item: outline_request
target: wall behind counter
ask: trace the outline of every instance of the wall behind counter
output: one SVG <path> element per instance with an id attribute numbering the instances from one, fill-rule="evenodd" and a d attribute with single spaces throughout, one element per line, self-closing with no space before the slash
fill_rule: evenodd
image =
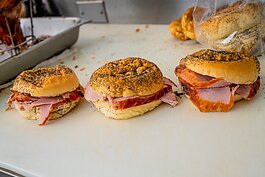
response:
<path id="1" fill-rule="evenodd" d="M 174 19 L 181 16 L 184 11 L 195 3 L 195 0 L 105 0 L 105 6 L 107 13 L 109 23 L 120 24 L 168 24 Z M 79 12 L 76 4 L 76 0 L 63 0 L 65 1 L 58 0 L 54 0 L 61 12 L 65 16 L 79 16 Z"/>

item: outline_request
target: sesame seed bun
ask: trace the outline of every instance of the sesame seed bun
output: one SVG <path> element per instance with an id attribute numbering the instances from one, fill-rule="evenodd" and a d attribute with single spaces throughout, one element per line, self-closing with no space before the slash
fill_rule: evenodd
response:
<path id="1" fill-rule="evenodd" d="M 261 21 L 263 7 L 261 3 L 249 2 L 247 3 L 237 2 L 233 4 L 222 8 L 221 8 L 214 13 L 215 14 L 211 16 L 201 24 L 201 28 L 202 34 L 207 40 L 212 40 L 210 41 L 222 39 L 227 37 L 231 34 L 236 31 L 238 32 L 243 31 L 252 27 L 255 25 L 259 24 Z"/>
<path id="2" fill-rule="evenodd" d="M 224 79 L 226 81 L 237 84 L 249 84 L 254 83 L 257 79 L 259 74 L 260 66 L 258 59 L 256 57 L 247 55 L 240 53 L 233 53 L 221 51 L 207 50 L 202 50 L 197 52 L 196 52 L 191 55 L 189 55 L 181 60 L 181 63 L 191 70 L 200 74 Z"/>
<path id="3" fill-rule="evenodd" d="M 144 59 L 140 58 L 125 58 L 127 59 L 122 59 L 111 62 L 106 64 L 95 71 L 92 75 L 89 82 L 94 91 L 100 95 L 115 97 L 143 96 L 152 94 L 160 90 L 163 86 L 163 76 L 159 68 L 153 63 Z"/>
<path id="4" fill-rule="evenodd" d="M 73 91 L 74 90 L 78 87 L 79 87 L 79 82 L 77 77 L 74 72 L 70 68 L 63 66 L 55 66 L 57 67 L 49 68 L 40 68 L 29 70 L 24 71 L 19 75 L 17 77 L 14 82 L 14 84 L 11 90 L 29 94 L 32 96 L 36 97 L 40 97 L 44 96 L 47 97 L 51 97 L 61 95 L 64 93 Z"/>
<path id="5" fill-rule="evenodd" d="M 149 103 L 142 105 L 136 106 L 121 110 L 117 110 L 113 109 L 107 101 L 102 101 L 94 102 L 95 107 L 102 113 L 107 117 L 119 120 L 123 120 L 132 118 L 143 114 L 154 109 L 162 103 L 163 102 L 159 99 L 160 100 L 155 100 Z"/>
<path id="6" fill-rule="evenodd" d="M 52 107 L 52 108 L 50 111 L 49 120 L 57 119 L 62 117 L 69 112 L 80 102 L 81 98 L 79 98 L 73 101 L 69 101 L 59 105 L 59 106 Z M 14 105 L 15 107 L 22 116 L 23 117 L 26 119 L 33 120 L 38 120 L 40 116 L 40 111 L 39 106 L 33 107 L 33 108 L 29 110 L 23 109 L 20 103 L 16 101 L 14 101 Z"/>

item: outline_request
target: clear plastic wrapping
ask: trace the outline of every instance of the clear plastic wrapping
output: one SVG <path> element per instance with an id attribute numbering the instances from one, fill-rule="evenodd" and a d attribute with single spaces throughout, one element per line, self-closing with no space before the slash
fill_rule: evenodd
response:
<path id="1" fill-rule="evenodd" d="M 194 29 L 195 31 L 197 41 L 206 46 L 218 50 L 222 50 L 230 52 L 241 52 L 246 54 L 255 55 L 259 55 L 264 53 L 265 25 L 264 0 L 244 0 L 240 1 L 236 0 L 197 0 L 195 6 L 193 14 Z"/>

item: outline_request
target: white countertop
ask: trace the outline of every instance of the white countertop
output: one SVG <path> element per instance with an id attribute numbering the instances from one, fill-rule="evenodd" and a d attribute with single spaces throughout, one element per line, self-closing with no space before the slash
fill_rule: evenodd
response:
<path id="1" fill-rule="evenodd" d="M 173 108 L 167 105 L 161 105 L 156 109 L 138 118 L 121 121 L 109 119 L 100 114 L 90 103 L 83 101 L 73 110 L 63 118 L 51 122 L 45 126 L 41 127 L 37 125 L 37 121 L 29 121 L 22 118 L 16 110 L 4 111 L 6 107 L 4 104 L 10 93 L 9 89 L 2 90 L 0 94 L 0 151 L 0 165 L 30 176 L 39 176 L 56 177 L 61 176 L 122 177 L 216 177 L 265 177 L 265 114 L 264 69 L 264 57 L 261 57 L 261 88 L 254 100 L 250 101 L 243 101 L 236 103 L 232 110 L 226 113 L 201 113 L 184 96 L 177 107 Z M 145 58 L 155 62 L 166 76 L 175 81 L 174 69 L 181 58 L 202 48 L 202 46 L 193 41 L 182 42 L 175 39 L 170 35 L 166 25 L 122 25 L 90 24 L 81 27 L 79 39 L 75 46 L 58 57 L 56 62 L 48 65 L 62 64 L 69 66 L 75 70 L 82 85 L 86 84 L 92 72 L 100 66 L 110 61 L 131 56 L 136 56 Z"/>

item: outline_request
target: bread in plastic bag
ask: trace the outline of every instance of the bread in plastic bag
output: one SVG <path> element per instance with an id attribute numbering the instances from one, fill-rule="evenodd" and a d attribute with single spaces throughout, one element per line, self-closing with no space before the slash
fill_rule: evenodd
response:
<path id="1" fill-rule="evenodd" d="M 241 52 L 247 54 L 254 55 L 258 55 L 264 53 L 264 48 L 265 28 L 265 22 L 263 8 L 264 10 L 264 2 L 256 0 L 245 0 L 241 1 L 227 0 L 218 1 L 220 0 L 197 0 L 194 10 L 193 15 L 194 28 L 196 36 L 196 40 L 201 43 L 209 47 L 213 48 L 217 50 L 222 50 L 230 52 Z"/>
<path id="2" fill-rule="evenodd" d="M 174 20 L 174 21 L 169 24 L 168 28 L 172 35 L 178 39 L 182 40 L 184 40 L 182 41 L 191 39 L 195 40 L 196 39 L 194 29 L 193 19 L 193 15 L 194 7 L 190 7 L 192 8 L 187 9 L 180 18 Z"/>

